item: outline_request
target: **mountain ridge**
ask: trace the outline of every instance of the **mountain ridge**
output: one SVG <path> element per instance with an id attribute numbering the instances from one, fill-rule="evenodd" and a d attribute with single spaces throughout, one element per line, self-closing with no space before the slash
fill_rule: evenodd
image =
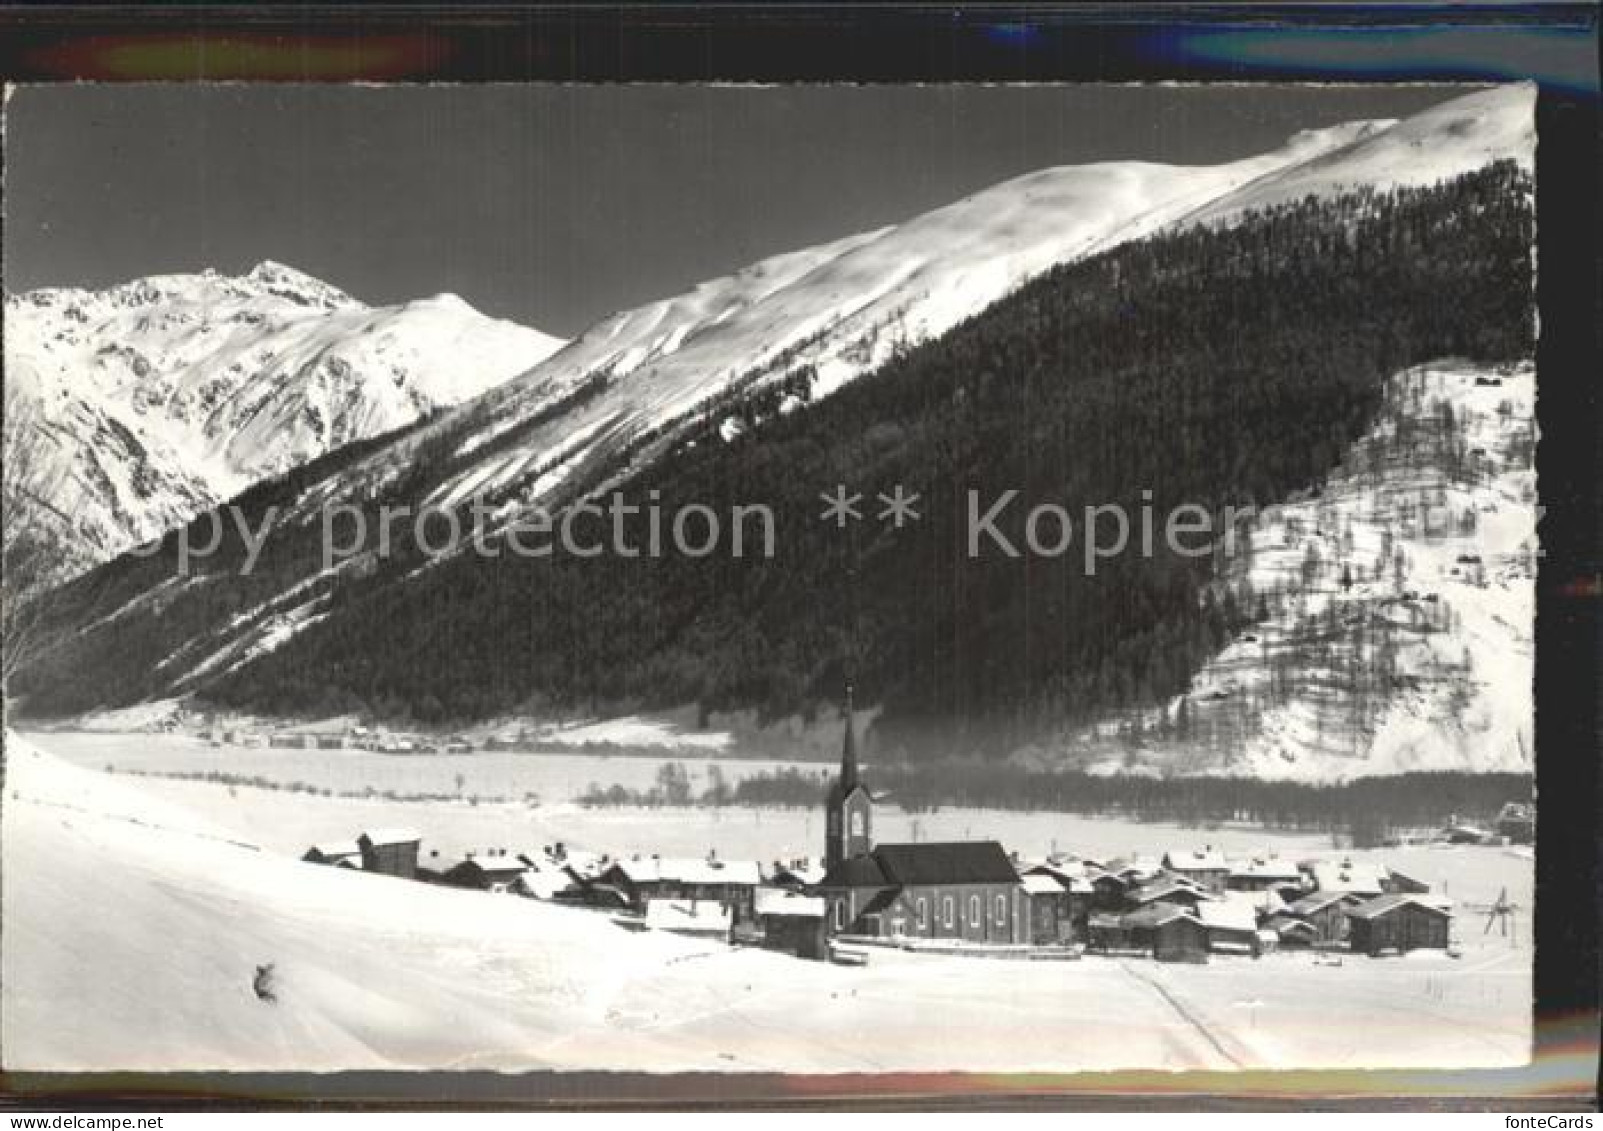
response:
<path id="1" fill-rule="evenodd" d="M 43 288 L 5 297 L 8 402 L 33 415 L 35 456 L 60 513 L 39 519 L 75 572 L 157 536 L 253 484 L 356 440 L 387 432 L 479 393 L 550 354 L 563 343 L 535 330 L 483 316 L 456 296 L 441 295 L 387 307 L 372 307 L 305 273 L 267 259 L 239 277 L 209 272 L 147 276 L 96 291 L 69 287 Z"/>

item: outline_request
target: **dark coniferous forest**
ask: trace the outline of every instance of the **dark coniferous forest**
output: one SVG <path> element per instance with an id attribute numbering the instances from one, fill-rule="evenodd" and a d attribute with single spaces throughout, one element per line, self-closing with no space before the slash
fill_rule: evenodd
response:
<path id="1" fill-rule="evenodd" d="M 620 710 L 698 703 L 704 712 L 750 708 L 766 719 L 813 712 L 852 673 L 860 701 L 884 705 L 875 740 L 882 751 L 926 758 L 1002 752 L 1046 729 L 1167 697 L 1255 611 L 1251 594 L 1216 591 L 1212 558 L 1124 553 L 1085 575 L 1079 528 L 1065 557 L 968 555 L 968 494 L 1021 493 L 998 526 L 1019 546 L 1029 506 L 1117 504 L 1162 515 L 1178 505 L 1265 505 L 1317 484 L 1374 418 L 1388 374 L 1443 356 L 1509 362 L 1532 353 L 1531 184 L 1508 162 L 1439 186 L 1311 200 L 1249 216 L 1228 229 L 1198 229 L 1136 242 L 1046 274 L 939 339 L 898 353 L 889 364 L 802 411 L 772 415 L 773 391 L 709 412 L 665 457 L 622 476 L 622 492 L 638 506 L 768 504 L 778 517 L 775 557 L 457 558 L 424 565 L 415 546 L 373 569 L 327 581 L 326 615 L 275 651 L 220 673 L 201 689 L 213 701 L 285 714 L 362 710 L 428 724 L 482 718 L 521 708 Z M 182 642 L 318 572 L 316 527 L 275 532 L 254 576 L 237 577 L 237 550 L 201 562 L 205 574 L 47 652 L 20 680 L 31 711 L 61 712 L 163 692 L 183 662 L 164 663 Z M 173 538 L 157 557 L 115 561 L 57 595 L 60 628 L 92 622 L 172 573 Z M 421 500 L 448 457 L 425 448 L 402 481 L 368 504 Z M 839 484 L 863 493 L 868 519 L 841 530 L 819 519 L 819 494 Z M 246 494 L 240 504 L 255 514 L 338 466 L 338 455 Z M 900 484 L 919 493 L 921 520 L 897 531 L 876 520 L 874 495 Z M 733 412 L 758 425 L 726 443 L 716 430 Z"/>

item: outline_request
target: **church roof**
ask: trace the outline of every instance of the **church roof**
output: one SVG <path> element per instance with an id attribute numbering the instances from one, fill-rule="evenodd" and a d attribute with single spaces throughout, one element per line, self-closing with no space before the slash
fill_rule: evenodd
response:
<path id="1" fill-rule="evenodd" d="M 828 888 L 876 888 L 889 886 L 890 882 L 875 857 L 870 855 L 858 855 L 841 861 L 829 869 L 818 886 Z"/>
<path id="2" fill-rule="evenodd" d="M 875 848 L 873 854 L 887 878 L 894 884 L 1019 883 L 1019 877 L 1012 862 L 999 843 L 992 841 L 901 844 L 884 844 Z"/>

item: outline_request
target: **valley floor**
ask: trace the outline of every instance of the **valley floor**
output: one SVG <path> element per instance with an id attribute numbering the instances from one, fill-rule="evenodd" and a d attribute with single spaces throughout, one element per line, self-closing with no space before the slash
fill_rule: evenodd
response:
<path id="1" fill-rule="evenodd" d="M 116 776 L 70 764 L 28 740 L 8 741 L 3 832 L 3 1049 L 8 1070 L 443 1068 L 876 1072 L 1513 1066 L 1529 1061 L 1531 960 L 1528 913 L 1511 939 L 1482 935 L 1476 915 L 1460 919 L 1464 958 L 1346 959 L 1337 967 L 1294 953 L 1175 967 L 1132 958 L 1030 963 L 876 953 L 867 968 L 847 968 L 653 933 L 630 934 L 593 912 L 304 865 L 290 854 L 302 840 L 340 838 L 382 821 L 434 828 L 438 816 L 462 838 L 519 814 L 529 837 L 582 830 L 593 844 L 619 833 L 628 815 L 368 801 Z M 1531 860 L 1493 849 L 1412 850 L 1466 902 L 1504 885 L 1523 908 L 1531 907 Z M 634 814 L 635 834 L 709 838 L 754 855 L 802 814 L 728 814 L 714 825 L 706 812 Z M 1102 821 L 1151 844 L 1176 831 Z M 940 819 L 974 823 L 976 814 L 946 813 Z M 1091 823 L 1058 821 L 1078 837 Z"/>

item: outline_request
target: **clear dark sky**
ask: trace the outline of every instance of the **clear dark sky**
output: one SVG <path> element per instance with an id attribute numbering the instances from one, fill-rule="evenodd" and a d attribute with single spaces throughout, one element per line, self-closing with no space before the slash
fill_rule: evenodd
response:
<path id="1" fill-rule="evenodd" d="M 604 314 L 677 292 L 762 257 L 903 219 L 1008 177 L 1050 165 L 1114 159 L 1210 164 L 1274 148 L 1295 132 L 1352 118 L 1402 116 L 1453 96 L 1447 87 L 571 87 L 27 86 L 13 91 L 5 115 L 5 284 L 12 292 L 48 285 L 102 286 L 147 274 L 214 268 L 235 274 L 268 257 L 292 265 L 378 304 L 454 290 L 485 312 L 569 336 Z"/>

